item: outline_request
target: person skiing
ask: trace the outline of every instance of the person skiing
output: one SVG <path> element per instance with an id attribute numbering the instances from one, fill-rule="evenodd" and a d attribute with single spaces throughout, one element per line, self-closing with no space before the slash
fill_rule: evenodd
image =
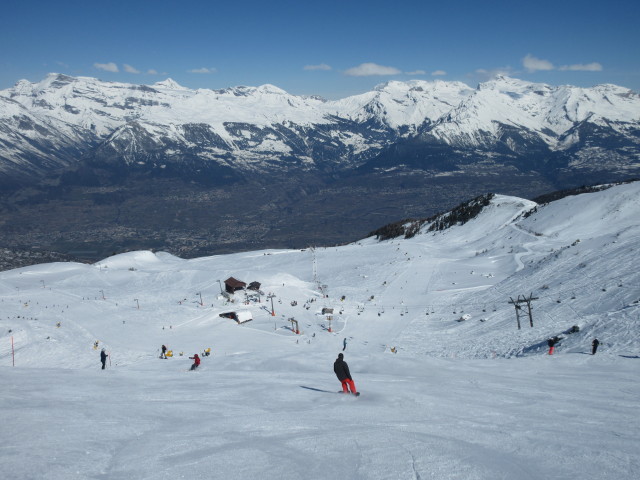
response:
<path id="1" fill-rule="evenodd" d="M 351 393 L 355 395 L 360 395 L 357 391 L 349 370 L 348 365 L 343 359 L 344 357 L 342 353 L 339 353 L 338 357 L 334 363 L 334 371 L 337 377 L 341 382 L 343 390 L 343 393 Z"/>
<path id="2" fill-rule="evenodd" d="M 346 336 L 343 340 L 343 351 L 345 350 L 347 345 L 347 341 Z"/>
<path id="3" fill-rule="evenodd" d="M 593 342 L 592 340 L 592 355 L 595 355 L 596 352 L 600 342 L 599 341 L 597 338 L 594 338 Z"/>
<path id="4" fill-rule="evenodd" d="M 194 360 L 194 362 L 191 367 L 190 370 L 195 370 L 200 364 L 200 359 L 198 355 L 199 354 L 194 354 L 194 356 L 189 358 Z"/>
<path id="5" fill-rule="evenodd" d="M 103 371 L 106 367 L 107 353 L 105 352 L 105 348 L 102 348 L 100 355 L 102 366 Z"/>
<path id="6" fill-rule="evenodd" d="M 555 346 L 555 342 L 553 338 L 549 338 L 547 342 L 549 349 L 548 353 L 549 355 L 553 355 Z"/>
<path id="7" fill-rule="evenodd" d="M 168 358 L 166 356 L 167 347 L 164 345 L 162 345 L 161 350 L 162 350 L 160 358 L 164 358 L 164 359 Z"/>

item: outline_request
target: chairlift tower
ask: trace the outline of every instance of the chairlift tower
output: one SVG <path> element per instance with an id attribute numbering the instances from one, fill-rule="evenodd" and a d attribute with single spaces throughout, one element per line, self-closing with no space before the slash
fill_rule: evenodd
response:
<path id="1" fill-rule="evenodd" d="M 276 295 L 272 293 L 268 293 L 270 294 L 266 297 L 271 300 L 271 315 L 274 316 L 275 316 L 275 312 L 273 303 L 273 299 L 275 296 Z"/>
<path id="2" fill-rule="evenodd" d="M 514 305 L 516 312 L 517 325 L 518 329 L 521 329 L 520 318 L 521 311 L 522 309 L 521 305 L 526 303 L 527 307 L 527 311 L 526 315 L 529 317 L 530 327 L 533 327 L 533 319 L 532 312 L 531 301 L 539 299 L 538 297 L 533 297 L 532 292 L 529 297 L 523 295 L 514 300 L 510 297 L 509 303 Z"/>

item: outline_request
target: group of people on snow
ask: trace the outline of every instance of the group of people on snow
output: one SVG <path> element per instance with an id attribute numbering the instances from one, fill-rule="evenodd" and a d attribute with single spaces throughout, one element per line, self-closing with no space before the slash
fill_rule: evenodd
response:
<path id="1" fill-rule="evenodd" d="M 188 358 L 194 360 L 194 362 L 191 367 L 190 370 L 194 370 L 199 366 L 201 361 L 198 355 L 199 354 L 194 354 L 194 356 Z M 167 349 L 166 345 L 163 344 L 161 348 L 161 353 L 160 358 L 162 358 L 166 359 L 167 357 Z M 205 353 L 206 356 L 209 353 Z"/>
<path id="2" fill-rule="evenodd" d="M 348 393 L 359 396 L 356 387 L 349 370 L 348 364 L 344 361 L 344 357 L 343 353 L 339 353 L 333 365 L 334 372 L 341 383 L 342 389 L 342 393 L 348 394 Z M 560 341 L 560 337 L 553 337 L 548 340 L 549 351 L 549 355 L 552 355 L 556 344 Z M 188 358 L 194 361 L 190 369 L 191 371 L 195 370 L 200 366 L 201 360 L 197 353 Z M 103 371 L 106 367 L 106 362 L 108 355 L 103 347 L 100 355 Z M 592 350 L 591 354 L 594 356 L 600 343 L 598 339 L 594 338 L 592 342 Z M 167 347 L 162 344 L 162 349 L 161 358 L 166 358 Z M 343 351 L 346 347 L 346 337 L 344 342 Z"/>
<path id="3" fill-rule="evenodd" d="M 343 353 L 339 353 L 337 358 L 334 363 L 334 372 L 341 383 L 343 391 L 343 393 L 350 393 L 355 395 L 359 395 L 356 389 L 356 387 L 349 370 L 348 364 L 344 361 L 344 357 Z M 189 370 L 195 370 L 199 367 L 201 360 L 197 352 L 194 356 L 188 358 L 194 361 Z M 102 349 L 100 355 L 103 371 L 106 367 L 106 361 L 108 357 L 104 347 Z M 162 349 L 161 358 L 166 358 L 167 347 L 162 344 Z"/>
<path id="4" fill-rule="evenodd" d="M 563 337 L 554 336 L 554 337 L 548 339 L 547 344 L 549 348 L 548 354 L 553 355 L 555 348 L 563 338 Z M 595 355 L 596 352 L 600 343 L 600 341 L 595 337 L 592 342 L 592 348 L 591 355 Z"/>

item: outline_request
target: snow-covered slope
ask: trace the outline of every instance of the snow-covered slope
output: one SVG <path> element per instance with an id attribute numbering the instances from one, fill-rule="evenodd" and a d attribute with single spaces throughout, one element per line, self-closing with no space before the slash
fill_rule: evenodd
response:
<path id="1" fill-rule="evenodd" d="M 55 114 L 67 123 L 88 128 L 93 124 L 98 135 L 111 133 L 116 125 L 133 118 L 150 123 L 163 124 L 205 123 L 213 126 L 216 133 L 225 135 L 224 123 L 241 123 L 264 126 L 287 122 L 307 126 L 332 122 L 332 116 L 364 121 L 374 118 L 394 127 L 419 125 L 427 119 L 433 121 L 473 91 L 467 86 L 457 82 L 434 81 L 389 82 L 368 93 L 335 101 L 325 101 L 317 97 L 303 97 L 290 94 L 272 85 L 256 87 L 235 87 L 222 90 L 186 89 L 170 79 L 149 86 L 104 82 L 90 77 L 71 77 L 58 74 L 51 74 L 40 82 L 34 84 L 22 79 L 12 89 L 2 90 L 2 96 L 15 100 L 30 110 L 45 116 Z"/>
<path id="2" fill-rule="evenodd" d="M 458 82 L 435 81 L 431 82 L 414 80 L 409 82 L 392 81 L 378 86 L 374 91 L 329 103 L 335 110 L 335 115 L 339 117 L 346 117 L 357 122 L 380 121 L 396 129 L 407 128 L 413 133 L 415 129 L 425 123 L 429 124 L 437 120 L 460 102 L 464 98 L 471 94 L 473 90 L 465 84 Z"/>
<path id="3" fill-rule="evenodd" d="M 632 91 L 612 85 L 601 85 L 589 89 L 566 86 L 554 87 L 503 77 L 482 84 L 475 90 L 459 82 L 433 81 L 388 82 L 365 94 L 334 101 L 292 95 L 272 85 L 215 90 L 183 88 L 171 79 L 150 86 L 105 82 L 92 78 L 51 74 L 37 84 L 21 80 L 14 87 L 0 92 L 0 142 L 5 148 L 0 155 L 0 172 L 9 175 L 25 170 L 37 170 L 38 162 L 46 156 L 54 167 L 88 159 L 99 163 L 120 162 L 126 165 L 145 165 L 149 168 L 165 168 L 166 164 L 213 163 L 242 172 L 300 168 L 304 170 L 348 169 L 372 159 L 385 148 L 416 136 L 429 144 L 446 145 L 454 149 L 450 156 L 456 158 L 455 150 L 484 150 L 492 158 L 505 154 L 518 154 L 531 164 L 530 153 L 569 152 L 575 164 L 598 170 L 591 156 L 608 162 L 607 169 L 637 166 L 640 97 Z"/>
<path id="4" fill-rule="evenodd" d="M 529 345 L 579 323 L 584 333 L 568 337 L 566 344 L 578 349 L 605 316 L 613 316 L 618 323 L 637 310 L 639 275 L 634 269 L 634 259 L 639 239 L 640 183 L 634 182 L 591 193 L 572 196 L 544 205 L 509 196 L 495 195 L 475 218 L 441 231 L 430 231 L 428 222 L 414 238 L 379 241 L 372 237 L 348 246 L 284 251 L 265 251 L 183 260 L 165 253 L 135 252 L 112 256 L 94 265 L 68 263 L 44 264 L 0 273 L 0 279 L 9 317 L 15 322 L 22 310 L 35 319 L 47 314 L 46 327 L 38 321 L 17 323 L 13 334 L 33 335 L 36 324 L 50 334 L 69 330 L 50 329 L 52 324 L 68 318 L 92 332 L 88 338 L 102 338 L 107 325 L 120 325 L 130 314 L 156 324 L 154 319 L 164 318 L 162 326 L 190 321 L 197 310 L 204 324 L 227 325 L 227 320 L 214 320 L 220 311 L 234 307 L 220 297 L 220 280 L 231 277 L 261 281 L 263 292 L 274 293 L 281 304 L 277 321 L 300 315 L 312 332 L 321 332 L 314 313 L 326 305 L 342 312 L 335 319 L 342 329 L 346 323 L 360 324 L 363 320 L 403 335 L 403 340 L 365 328 L 360 334 L 373 336 L 370 341 L 389 343 L 410 354 L 480 357 L 521 355 Z M 532 303 L 540 324 L 534 329 L 516 330 L 512 298 L 532 294 L 539 299 Z M 607 334 L 608 351 L 620 354 L 637 349 L 640 338 L 613 330 Z M 42 351 L 53 348 L 55 357 L 69 346 L 46 340 L 38 333 L 22 347 Z M 434 335 L 442 328 L 445 335 L 440 341 L 409 347 L 402 342 Z M 128 349 L 132 363 L 155 343 Z M 248 306 L 258 318 L 267 314 L 263 304 Z M 59 307 L 47 312 L 34 304 L 60 303 Z M 195 290 L 207 298 L 204 305 L 194 305 Z M 84 366 L 86 361 L 72 355 L 73 366 Z M 39 355 L 26 355 L 29 363 L 40 364 Z M 472 321 L 456 322 L 462 313 L 471 314 Z M 329 297 L 322 299 L 317 285 L 324 285 Z M 131 310 L 136 296 L 145 308 Z M 105 292 L 106 300 L 94 301 L 99 292 Z M 119 318 L 119 322 L 105 322 L 105 318 Z M 93 320 L 84 319 L 89 310 Z M 235 295 L 239 304 L 245 298 Z"/>
<path id="5" fill-rule="evenodd" d="M 582 88 L 570 86 L 553 87 L 545 84 L 537 84 L 506 77 L 500 77 L 480 85 L 476 90 L 444 117 L 439 122 L 430 132 L 434 137 L 454 145 L 483 146 L 495 143 L 501 139 L 505 127 L 527 132 L 538 137 L 553 150 L 568 148 L 581 140 L 575 131 L 576 126 L 586 122 L 602 127 L 610 127 L 617 133 L 624 135 L 630 125 L 637 125 L 640 119 L 639 96 L 630 90 L 613 85 L 601 85 L 591 88 Z"/>
<path id="6" fill-rule="evenodd" d="M 635 478 L 640 464 L 637 417 L 640 295 L 640 274 L 636 267 L 640 238 L 640 181 L 542 204 L 496 194 L 475 218 L 442 231 L 430 232 L 428 223 L 413 238 L 379 241 L 373 237 L 346 246 L 300 250 L 271 250 L 185 260 L 160 252 L 139 251 L 113 256 L 95 264 L 53 263 L 0 272 L 0 417 L 6 437 L 0 459 L 6 475 L 16 479 L 202 477 L 214 472 L 226 478 L 480 478 Z M 357 399 L 334 394 L 339 387 L 330 366 L 342 348 L 361 396 Z M 229 277 L 262 283 L 259 299 L 238 291 L 228 300 L 220 295 L 222 282 Z M 533 328 L 524 311 L 519 330 L 512 299 L 532 296 Z M 240 326 L 219 313 L 249 309 L 254 319 Z M 187 372 L 190 355 L 213 349 L 196 373 Z M 100 371 L 98 353 L 103 346 L 111 355 L 106 372 Z M 553 336 L 563 337 L 553 356 L 547 355 L 546 340 Z M 157 359 L 162 343 L 175 354 L 168 360 Z M 602 341 L 597 355 L 588 355 L 594 337 Z M 333 308 L 332 318 L 322 314 L 322 308 Z"/>
<path id="7" fill-rule="evenodd" d="M 296 156 L 302 159 L 316 160 L 315 156 L 321 156 L 331 163 L 348 163 L 363 150 L 378 149 L 398 136 L 412 132 L 427 119 L 435 119 L 466 95 L 469 90 L 465 85 L 417 81 L 409 83 L 394 82 L 367 94 L 329 103 L 316 97 L 294 96 L 270 84 L 257 87 L 238 87 L 221 90 L 191 90 L 182 87 L 171 79 L 149 86 L 104 82 L 91 78 L 51 74 L 41 82 L 33 83 L 23 80 L 11 89 L 0 92 L 0 96 L 15 101 L 44 122 L 52 122 L 64 135 L 74 135 L 81 129 L 88 142 L 85 155 L 91 155 L 91 142 L 98 140 L 105 142 L 100 149 L 110 148 L 130 162 L 138 161 L 151 151 L 159 150 L 167 160 L 186 151 L 196 151 L 203 161 L 233 153 L 236 167 L 244 168 L 265 162 L 265 156 Z M 124 149 L 117 141 L 126 125 L 134 123 L 139 128 L 138 136 L 150 137 L 154 147 Z M 378 125 L 378 133 L 362 131 L 357 126 L 368 121 Z M 324 143 L 329 148 L 343 150 L 330 158 L 321 154 Z M 0 113 L 3 118 L 11 119 L 16 115 L 4 108 Z M 28 133 L 22 132 L 26 142 L 32 139 Z M 319 130 L 314 134 L 308 133 L 310 129 Z M 28 162 L 28 156 L 22 156 L 23 161 Z"/>

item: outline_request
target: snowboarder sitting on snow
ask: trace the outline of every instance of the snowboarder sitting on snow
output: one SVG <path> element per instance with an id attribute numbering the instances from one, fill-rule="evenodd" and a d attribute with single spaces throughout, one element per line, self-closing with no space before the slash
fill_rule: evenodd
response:
<path id="1" fill-rule="evenodd" d="M 105 348 L 102 348 L 100 355 L 101 362 L 102 364 L 102 368 L 103 370 L 106 368 L 106 364 L 107 356 L 108 356 L 105 351 Z"/>
<path id="2" fill-rule="evenodd" d="M 164 345 L 162 345 L 161 349 L 162 349 L 160 358 L 167 358 L 166 355 L 167 347 Z"/>
<path id="3" fill-rule="evenodd" d="M 339 353 L 338 357 L 334 363 L 334 371 L 337 377 L 341 382 L 343 390 L 343 393 L 351 393 L 357 395 L 356 387 L 351 377 L 349 369 L 347 363 L 343 359 L 343 354 Z"/>
<path id="4" fill-rule="evenodd" d="M 200 364 L 200 359 L 198 355 L 199 354 L 194 354 L 194 356 L 189 358 L 194 360 L 194 362 L 192 365 L 190 370 L 195 370 Z"/>

